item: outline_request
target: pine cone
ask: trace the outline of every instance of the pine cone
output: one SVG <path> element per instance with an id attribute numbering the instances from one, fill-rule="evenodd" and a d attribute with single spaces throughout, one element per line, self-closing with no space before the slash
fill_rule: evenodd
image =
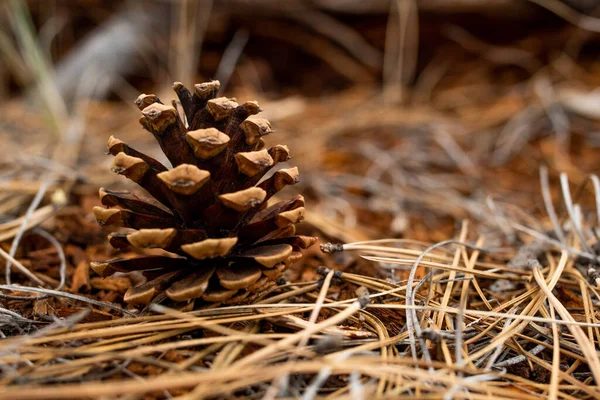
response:
<path id="1" fill-rule="evenodd" d="M 168 300 L 188 303 L 195 301 L 196 305 L 220 303 L 231 304 L 250 301 L 273 286 L 287 268 L 301 257 L 301 251 L 315 243 L 316 237 L 295 236 L 295 224 L 304 218 L 304 198 L 299 196 L 267 206 L 268 200 L 281 189 L 298 181 L 298 168 L 280 169 L 266 179 L 260 181 L 275 164 L 290 159 L 287 146 L 279 145 L 266 149 L 262 137 L 272 132 L 270 122 L 252 116 L 260 112 L 258 104 L 252 100 L 239 106 L 232 98 L 216 97 L 220 85 L 218 80 L 195 85 L 194 95 L 180 83 L 173 84 L 180 102 L 173 101 L 173 106 L 163 105 L 155 95 L 140 95 L 136 102 L 143 115 L 140 122 L 145 129 L 152 133 L 174 168 L 170 169 L 112 136 L 108 143 L 109 152 L 115 156 L 111 171 L 125 176 L 143 187 L 151 197 L 138 195 L 125 191 L 100 190 L 100 200 L 105 207 L 94 207 L 94 213 L 99 224 L 127 228 L 109 235 L 110 245 L 119 250 L 157 248 L 166 250 L 165 255 L 147 256 L 130 259 L 115 259 L 92 264 L 92 269 L 104 278 L 118 272 L 142 271 L 147 281 L 127 291 L 123 299 L 130 304 L 141 305 Z"/>

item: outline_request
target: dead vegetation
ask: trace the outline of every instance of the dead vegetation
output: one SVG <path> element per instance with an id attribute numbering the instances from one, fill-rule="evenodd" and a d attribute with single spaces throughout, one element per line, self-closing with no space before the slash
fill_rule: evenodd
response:
<path id="1" fill-rule="evenodd" d="M 90 99 L 95 85 L 79 83 L 76 96 L 60 84 L 60 50 L 41 51 L 36 32 L 27 29 L 27 12 L 22 3 L 11 0 L 3 11 L 14 25 L 6 25 L 0 44 L 11 85 L 21 83 L 28 88 L 0 109 L 0 137 L 5 150 L 0 166 L 0 255 L 3 261 L 0 289 L 0 399 L 135 398 L 443 398 L 598 398 L 600 377 L 600 285 L 600 186 L 598 157 L 599 98 L 597 21 L 589 3 L 538 1 L 518 10 L 530 28 L 517 27 L 512 18 L 489 17 L 489 9 L 452 14 L 417 1 L 386 3 L 383 8 L 356 11 L 354 1 L 340 11 L 333 2 L 306 3 L 310 18 L 260 1 L 261 11 L 251 15 L 242 1 L 233 12 L 223 11 L 236 1 L 184 2 L 174 8 L 170 28 L 143 57 L 168 59 L 150 78 L 131 77 L 129 71 L 110 71 L 111 93 L 128 101 Z M 276 132 L 276 141 L 288 144 L 303 179 L 293 188 L 307 197 L 306 220 L 298 227 L 301 234 L 319 236 L 321 249 L 314 245 L 278 285 L 252 303 L 184 311 L 156 303 L 144 310 L 122 302 L 127 290 L 141 282 L 140 276 L 120 273 L 103 279 L 90 270 L 90 263 L 117 255 L 106 243 L 107 230 L 96 225 L 92 215 L 99 186 L 128 187 L 109 174 L 104 142 L 113 134 L 160 160 L 151 138 L 136 125 L 135 85 L 159 91 L 176 73 L 192 79 L 195 71 L 203 78 L 219 77 L 237 97 L 257 99 Z M 110 23 L 93 32 L 101 38 L 115 34 Z M 79 82 L 102 82 L 92 69 Z M 511 3 L 498 1 L 493 9 L 502 14 Z M 38 60 L 55 53 L 59 62 Z M 294 33 L 281 37 L 282 25 Z M 210 19 L 189 17 L 209 12 Z M 163 45 L 175 53 L 165 57 Z M 273 54 L 265 61 L 265 47 Z"/>

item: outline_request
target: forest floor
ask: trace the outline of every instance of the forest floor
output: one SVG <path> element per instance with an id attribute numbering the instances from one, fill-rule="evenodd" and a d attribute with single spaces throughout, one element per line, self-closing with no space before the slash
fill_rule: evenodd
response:
<path id="1" fill-rule="evenodd" d="M 92 212 L 100 187 L 129 188 L 127 181 L 110 172 L 105 142 L 112 134 L 151 156 L 161 157 L 152 137 L 138 125 L 139 111 L 132 102 L 91 100 L 77 105 L 78 117 L 67 120 L 62 136 L 49 128 L 48 118 L 22 96 L 0 107 L 0 139 L 5 150 L 0 165 L 0 254 L 0 399 L 125 398 L 351 398 L 386 397 L 443 398 L 598 398 L 600 394 L 600 252 L 598 230 L 600 221 L 600 93 L 600 61 L 593 56 L 596 38 L 568 25 L 558 33 L 537 32 L 508 44 L 494 45 L 479 40 L 456 27 L 449 31 L 454 43 L 441 48 L 410 85 L 358 81 L 317 97 L 308 93 L 266 95 L 245 78 L 256 71 L 241 67 L 225 96 L 257 100 L 276 131 L 266 141 L 289 146 L 302 181 L 287 192 L 305 195 L 308 214 L 298 230 L 321 238 L 287 274 L 285 282 L 254 303 L 183 312 L 158 305 L 144 310 L 123 303 L 123 295 L 135 280 L 125 274 L 101 279 L 88 265 L 116 255 L 105 239 L 110 231 L 97 225 Z M 323 62 L 336 64 L 336 52 L 315 53 Z M 554 34 L 564 38 L 559 49 L 545 44 Z M 356 61 L 340 74 L 361 69 Z M 162 100 L 175 96 L 158 87 Z"/>

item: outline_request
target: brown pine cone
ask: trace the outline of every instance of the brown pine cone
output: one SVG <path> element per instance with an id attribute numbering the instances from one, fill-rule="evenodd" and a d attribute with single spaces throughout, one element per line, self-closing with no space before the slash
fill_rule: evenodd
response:
<path id="1" fill-rule="evenodd" d="M 304 218 L 304 198 L 299 196 L 267 206 L 268 200 L 287 185 L 298 182 L 298 168 L 280 169 L 266 179 L 260 181 L 275 164 L 290 159 L 287 146 L 277 145 L 267 149 L 261 137 L 272 132 L 268 120 L 252 117 L 260 111 L 258 104 L 252 100 L 239 106 L 232 98 L 216 97 L 220 85 L 218 80 L 195 85 L 193 94 L 180 83 L 173 84 L 180 101 L 166 106 L 154 95 L 142 95 L 135 101 L 143 115 L 140 122 L 145 129 L 152 133 L 172 165 L 171 169 L 113 137 L 108 142 L 109 151 L 114 157 L 112 171 L 125 176 L 143 187 L 151 197 L 100 188 L 100 199 L 104 207 L 94 207 L 94 213 L 99 224 L 127 228 L 109 235 L 109 242 L 116 250 L 158 248 L 168 251 L 164 256 L 146 256 L 130 259 L 115 259 L 92 264 L 93 270 L 103 277 L 119 272 L 141 271 L 148 281 L 128 290 L 124 297 L 125 302 L 138 305 L 169 300 L 178 303 L 195 301 L 197 305 L 248 302 L 275 285 L 285 269 L 302 256 L 300 250 L 315 244 L 316 238 L 295 235 L 295 225 Z"/>

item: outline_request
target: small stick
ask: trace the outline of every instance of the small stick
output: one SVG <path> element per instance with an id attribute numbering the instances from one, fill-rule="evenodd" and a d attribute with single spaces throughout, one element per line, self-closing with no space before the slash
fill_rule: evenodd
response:
<path id="1" fill-rule="evenodd" d="M 22 273 L 41 286 L 45 286 L 45 283 L 9 254 L 0 247 L 0 256 L 7 260 L 7 264 L 6 269 L 7 273 L 6 277 L 7 282 L 10 281 L 10 271 L 8 262 L 10 262 Z"/>
<path id="2" fill-rule="evenodd" d="M 13 258 L 16 252 L 21 239 L 26 229 L 28 223 L 33 214 L 41 202 L 47 190 L 54 181 L 52 180 L 45 180 L 40 187 L 36 195 L 32 201 L 24 217 L 17 233 L 11 245 L 10 252 L 10 258 L 7 258 L 7 262 L 5 268 L 5 279 L 7 284 L 11 285 L 11 268 L 14 258 Z M 43 286 L 44 284 L 36 276 L 34 281 Z M 22 266 L 18 267 L 23 273 Z"/>

